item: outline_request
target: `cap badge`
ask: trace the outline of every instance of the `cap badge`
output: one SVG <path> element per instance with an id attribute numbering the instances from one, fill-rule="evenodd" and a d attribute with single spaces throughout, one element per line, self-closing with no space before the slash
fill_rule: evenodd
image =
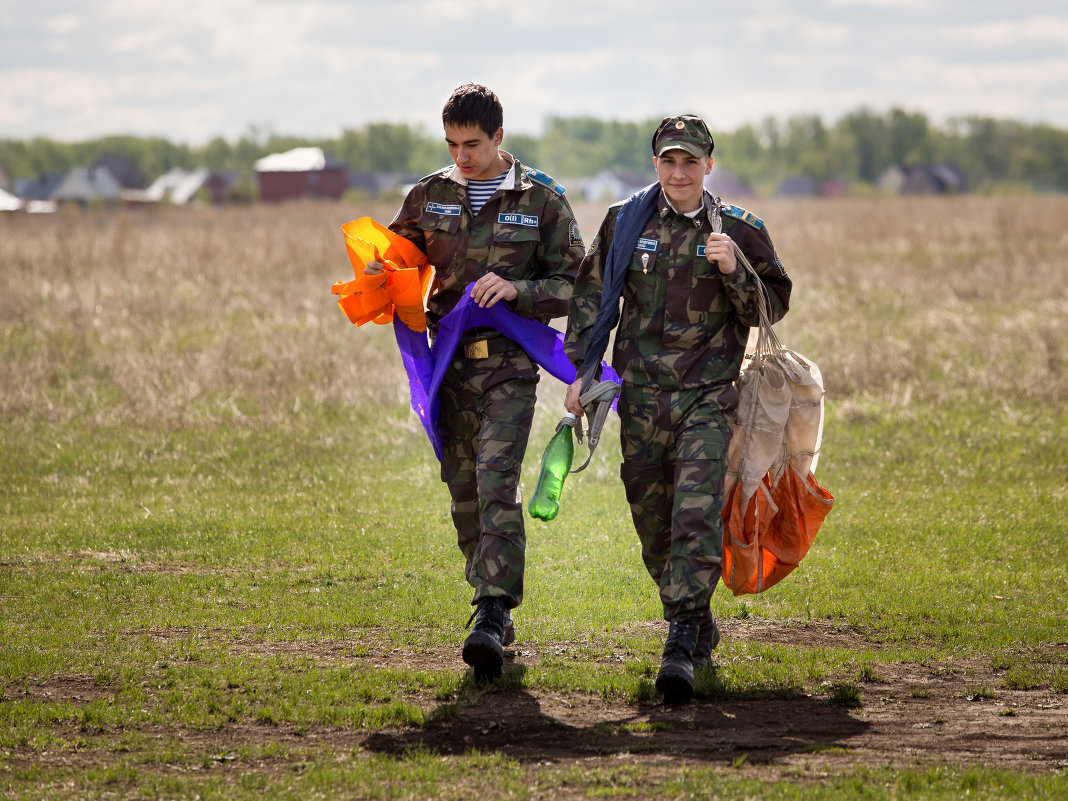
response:
<path id="1" fill-rule="evenodd" d="M 680 130 L 684 128 L 685 126 L 684 122 L 680 120 L 675 123 L 675 128 Z"/>

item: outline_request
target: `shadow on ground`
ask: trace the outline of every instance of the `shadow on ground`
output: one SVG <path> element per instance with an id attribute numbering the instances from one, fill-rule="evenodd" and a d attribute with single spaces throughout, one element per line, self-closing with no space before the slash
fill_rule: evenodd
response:
<path id="1" fill-rule="evenodd" d="M 589 696 L 540 693 L 536 696 L 521 686 L 525 667 L 518 666 L 508 670 L 500 681 L 483 689 L 475 687 L 469 671 L 460 695 L 469 692 L 478 700 L 466 705 L 444 705 L 435 710 L 421 729 L 399 732 L 375 732 L 363 744 L 370 751 L 397 755 L 413 749 L 445 755 L 459 755 L 474 751 L 492 751 L 522 762 L 631 754 L 683 756 L 713 762 L 736 763 L 744 757 L 748 763 L 772 762 L 790 754 L 823 752 L 843 746 L 847 739 L 864 733 L 868 724 L 850 715 L 847 708 L 800 694 L 790 696 L 698 699 L 687 705 L 624 704 Z"/>

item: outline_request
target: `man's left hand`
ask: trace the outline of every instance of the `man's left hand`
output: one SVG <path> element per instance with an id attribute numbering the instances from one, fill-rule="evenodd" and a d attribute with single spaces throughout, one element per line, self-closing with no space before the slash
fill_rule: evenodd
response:
<path id="1" fill-rule="evenodd" d="M 486 308 L 491 307 L 501 300 L 510 301 L 517 298 L 518 292 L 513 283 L 494 273 L 487 273 L 475 282 L 471 292 L 472 299 L 481 307 Z"/>

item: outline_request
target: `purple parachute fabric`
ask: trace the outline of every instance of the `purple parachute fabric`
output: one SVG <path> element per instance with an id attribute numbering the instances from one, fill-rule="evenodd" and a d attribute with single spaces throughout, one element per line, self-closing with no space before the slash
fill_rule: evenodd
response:
<path id="1" fill-rule="evenodd" d="M 540 322 L 517 315 L 502 302 L 488 308 L 480 308 L 470 295 L 472 285 L 468 285 L 464 295 L 451 312 L 441 319 L 433 348 L 429 346 L 426 333 L 413 332 L 394 315 L 394 331 L 409 383 L 411 407 L 420 419 L 438 459 L 442 458 L 442 441 L 437 426 L 439 407 L 438 393 L 446 370 L 464 332 L 474 327 L 489 326 L 520 344 L 534 361 L 553 376 L 569 385 L 576 379 L 576 370 L 564 353 L 562 333 Z M 610 366 L 602 364 L 602 379 L 620 382 L 620 378 Z"/>

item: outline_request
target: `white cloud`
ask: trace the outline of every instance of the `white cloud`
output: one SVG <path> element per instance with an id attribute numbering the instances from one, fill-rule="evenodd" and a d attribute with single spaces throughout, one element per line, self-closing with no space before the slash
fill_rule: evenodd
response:
<path id="1" fill-rule="evenodd" d="M 808 15 L 791 12 L 769 16 L 755 17 L 742 21 L 741 28 L 746 46 L 764 46 L 778 47 L 782 46 L 795 47 L 799 45 L 820 47 L 844 44 L 853 39 L 853 31 L 848 25 L 841 21 L 827 22 L 812 18 Z"/>
<path id="2" fill-rule="evenodd" d="M 831 7 L 892 9 L 897 10 L 916 9 L 928 9 L 932 6 L 930 0 L 829 0 L 827 4 Z"/>
<path id="3" fill-rule="evenodd" d="M 1023 18 L 1011 18 L 990 22 L 959 25 L 945 28 L 945 36 L 951 40 L 988 47 L 1005 47 L 1031 44 L 1036 45 L 1048 44 L 1068 48 L 1068 17 L 1038 16 Z"/>
<path id="4" fill-rule="evenodd" d="M 72 13 L 62 14 L 46 19 L 43 26 L 52 36 L 65 36 L 70 34 L 77 30 L 80 26 L 80 20 L 78 16 Z"/>

